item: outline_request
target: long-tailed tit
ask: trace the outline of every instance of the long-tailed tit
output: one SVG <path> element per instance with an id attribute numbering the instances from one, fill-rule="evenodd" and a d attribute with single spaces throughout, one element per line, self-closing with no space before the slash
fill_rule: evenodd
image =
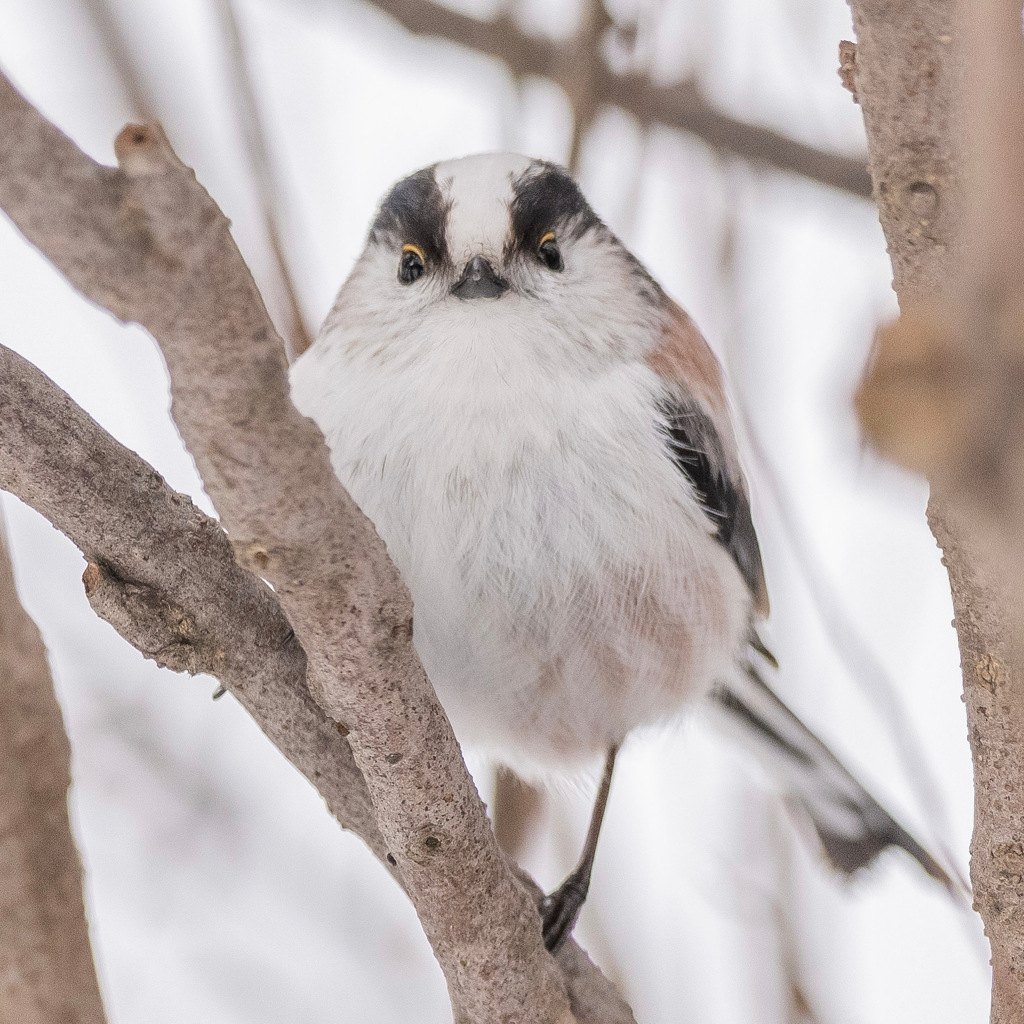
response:
<path id="1" fill-rule="evenodd" d="M 461 742 L 489 749 L 520 772 L 575 769 L 605 757 L 605 771 L 584 853 L 575 871 L 541 906 L 545 940 L 553 950 L 569 935 L 585 897 L 616 750 L 633 728 L 673 716 L 704 698 L 763 754 L 793 799 L 808 812 L 831 862 L 850 873 L 889 845 L 901 846 L 943 881 L 942 868 L 879 805 L 763 682 L 759 670 L 772 660 L 755 633 L 770 604 L 720 367 L 695 325 L 594 213 L 569 174 L 557 165 L 503 153 L 439 163 L 400 181 L 382 201 L 366 245 L 314 344 L 291 369 L 293 400 L 322 427 L 338 477 L 378 529 L 413 595 L 415 647 Z"/>

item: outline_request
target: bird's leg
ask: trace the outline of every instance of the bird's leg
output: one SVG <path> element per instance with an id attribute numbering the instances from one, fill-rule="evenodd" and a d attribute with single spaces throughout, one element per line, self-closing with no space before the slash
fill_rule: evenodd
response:
<path id="1" fill-rule="evenodd" d="M 613 745 L 608 751 L 603 774 L 596 798 L 583 850 L 578 864 L 555 891 L 540 900 L 539 909 L 542 920 L 545 947 L 554 954 L 573 930 L 588 893 L 599 834 L 608 800 L 612 776 L 618 747 Z"/>

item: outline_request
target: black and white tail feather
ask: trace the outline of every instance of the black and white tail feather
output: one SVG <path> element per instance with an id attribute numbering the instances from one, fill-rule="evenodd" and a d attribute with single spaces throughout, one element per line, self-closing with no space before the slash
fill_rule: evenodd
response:
<path id="1" fill-rule="evenodd" d="M 747 661 L 730 681 L 715 688 L 709 698 L 713 721 L 728 733 L 739 734 L 746 748 L 756 755 L 781 790 L 786 801 L 807 816 L 820 841 L 823 852 L 835 869 L 849 876 L 870 863 L 889 846 L 904 849 L 931 876 L 954 894 L 957 888 L 947 872 L 916 838 L 893 818 L 810 729 L 780 699 L 763 678 L 753 661 Z M 751 646 L 771 664 L 775 660 L 758 639 Z"/>

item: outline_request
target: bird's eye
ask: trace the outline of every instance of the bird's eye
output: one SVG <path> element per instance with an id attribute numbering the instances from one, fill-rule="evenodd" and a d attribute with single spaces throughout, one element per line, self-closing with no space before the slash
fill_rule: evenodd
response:
<path id="1" fill-rule="evenodd" d="M 422 250 L 417 246 L 410 244 L 404 244 L 399 269 L 399 280 L 404 284 L 411 284 L 423 275 L 425 268 L 425 259 Z"/>
<path id="2" fill-rule="evenodd" d="M 551 271 L 561 271 L 564 266 L 560 249 L 557 243 L 553 232 L 548 232 L 541 239 L 538 249 L 538 256 L 541 262 L 545 264 Z"/>

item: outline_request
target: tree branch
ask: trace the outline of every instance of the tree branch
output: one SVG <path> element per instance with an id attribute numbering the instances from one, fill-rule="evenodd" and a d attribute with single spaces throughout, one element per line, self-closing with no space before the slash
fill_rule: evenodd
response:
<path id="1" fill-rule="evenodd" d="M 79 289 L 123 319 L 141 322 L 159 340 L 171 372 L 174 415 L 240 556 L 272 584 L 307 653 L 308 683 L 322 706 L 349 731 L 349 742 L 373 804 L 377 825 L 447 978 L 459 1018 L 475 1021 L 571 1021 L 563 975 L 543 949 L 535 904 L 502 859 L 446 718 L 412 649 L 410 600 L 379 539 L 334 477 L 321 434 L 290 405 L 282 348 L 218 208 L 173 154 L 156 126 L 126 128 L 117 141 L 120 169 L 105 168 L 91 161 L 0 78 L 0 204 L 31 241 L 44 251 Z"/>
<path id="2" fill-rule="evenodd" d="M 1024 1021 L 1024 671 L 1021 664 L 1021 584 L 1004 571 L 1007 561 L 1018 567 L 1020 510 L 1018 479 L 992 486 L 1009 462 L 1019 458 L 1019 426 L 1006 401 L 1020 402 L 1013 352 L 1001 342 L 1019 345 L 1020 328 L 997 339 L 989 329 L 999 316 L 977 316 L 989 300 L 1022 299 L 991 284 L 982 261 L 1001 246 L 1019 248 L 1024 211 L 1019 186 L 1009 195 L 980 187 L 985 179 L 1022 173 L 1024 166 L 1000 168 L 1006 153 L 987 153 L 985 175 L 969 181 L 965 173 L 965 32 L 953 0 L 916 0 L 897 6 L 878 0 L 851 0 L 858 40 L 853 72 L 856 94 L 864 112 L 872 172 L 901 308 L 900 321 L 880 333 L 875 355 L 858 395 L 858 410 L 867 435 L 888 454 L 927 473 L 933 483 L 928 518 L 949 570 L 975 775 L 975 823 L 970 866 L 976 904 L 992 946 L 993 982 L 992 1021 L 999 1024 Z M 1015 71 L 995 80 L 994 92 L 971 105 L 972 119 L 984 121 L 1019 85 L 1019 51 Z M 970 65 L 983 77 L 1006 51 L 994 40 L 992 47 L 974 52 Z M 1011 3 L 999 34 L 1020 51 L 1020 10 Z M 1000 199 L 988 218 L 968 215 L 968 183 L 981 205 Z M 990 527 L 994 521 L 1003 523 L 1002 543 L 994 557 Z M 999 261 L 1001 273 L 1020 274 L 1020 259 Z M 1019 133 L 1002 126 L 1008 142 L 1020 146 Z M 1003 234 L 1004 221 L 1018 226 L 1012 241 Z M 971 18 L 984 18 L 981 4 L 971 8 Z"/>
<path id="3" fill-rule="evenodd" d="M 614 73 L 599 56 L 599 47 L 593 57 L 594 68 L 586 71 L 583 78 L 588 101 L 595 107 L 605 103 L 622 107 L 645 126 L 657 123 L 693 134 L 712 147 L 754 163 L 768 165 L 865 198 L 871 197 L 871 181 L 863 158 L 851 158 L 804 145 L 770 129 L 744 122 L 713 108 L 692 79 L 669 86 L 656 85 L 643 75 Z M 414 35 L 445 40 L 477 51 L 501 61 L 515 78 L 532 75 L 553 79 L 572 98 L 581 90 L 581 74 L 574 42 L 565 47 L 523 31 L 508 13 L 487 21 L 462 14 L 431 0 L 366 0 Z"/>
<path id="4" fill-rule="evenodd" d="M 5 347 L 0 350 L 0 488 L 11 491 L 47 518 L 81 549 L 89 561 L 83 580 L 92 608 L 145 656 L 176 670 L 213 673 L 235 696 L 265 734 L 318 791 L 340 824 L 360 837 L 400 884 L 404 882 L 389 860 L 364 781 L 342 731 L 311 698 L 305 684 L 306 658 L 271 590 L 236 562 L 225 532 L 186 497 L 176 493 L 141 458 L 117 442 L 38 369 Z M 571 939 L 557 955 L 580 1024 L 630 1024 L 634 1019 L 625 1003 Z M 514 871 L 530 892 L 539 895 L 537 885 L 517 867 Z"/>
<path id="5" fill-rule="evenodd" d="M 179 671 L 211 673 L 230 689 L 268 737 L 323 796 L 331 813 L 386 863 L 387 848 L 377 828 L 369 795 L 342 732 L 309 695 L 305 685 L 306 657 L 272 591 L 255 576 L 238 565 L 226 533 L 186 497 L 173 491 L 142 459 L 118 443 L 39 370 L 6 347 L 0 345 L 0 487 L 11 492 L 43 515 L 81 550 L 89 562 L 83 580 L 92 608 L 145 656 Z"/>
<path id="6" fill-rule="evenodd" d="M 928 506 L 928 522 L 942 551 L 950 582 L 961 661 L 968 729 L 974 767 L 974 829 L 971 845 L 971 873 L 975 908 L 982 917 L 991 947 L 992 981 L 992 1024 L 1020 1024 L 1024 1019 L 1024 889 L 1021 882 L 1024 866 L 1024 703 L 1019 664 L 1019 633 L 1015 634 L 1008 610 L 1012 607 L 1012 595 L 1003 587 L 976 544 L 976 526 L 963 518 L 961 510 L 950 499 L 933 495 Z"/>
<path id="7" fill-rule="evenodd" d="M 70 751 L 39 631 L 19 603 L 0 520 L 0 1019 L 21 1024 L 104 1024 L 105 1017 L 94 967 L 84 909 L 81 882 L 82 869 L 69 824 L 67 793 L 70 782 Z"/>

